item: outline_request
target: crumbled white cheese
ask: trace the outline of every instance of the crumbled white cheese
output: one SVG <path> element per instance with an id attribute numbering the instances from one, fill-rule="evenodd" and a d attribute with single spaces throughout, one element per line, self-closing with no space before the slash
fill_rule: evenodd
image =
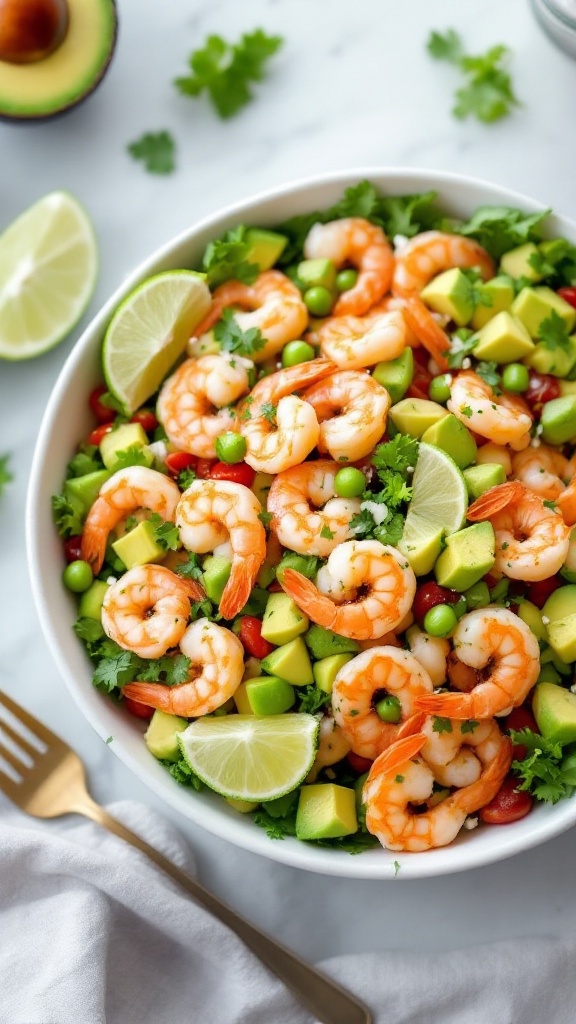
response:
<path id="1" fill-rule="evenodd" d="M 361 510 L 365 510 L 369 511 L 376 525 L 381 525 L 385 520 L 388 514 L 388 509 L 386 504 L 368 500 L 363 502 L 360 505 Z"/>
<path id="2" fill-rule="evenodd" d="M 106 580 L 106 582 L 109 586 L 110 585 L 114 584 L 117 580 L 117 578 L 113 576 L 109 576 Z"/>
<path id="3" fill-rule="evenodd" d="M 474 830 L 478 825 L 478 817 L 469 817 L 465 819 L 463 827 L 468 830 Z"/>
<path id="4" fill-rule="evenodd" d="M 541 443 L 540 439 L 536 437 L 535 437 L 531 440 L 530 445 L 531 447 L 536 448 L 540 447 Z"/>
<path id="5" fill-rule="evenodd" d="M 472 364 L 470 358 L 467 357 L 463 359 L 462 363 L 462 367 L 465 371 L 466 370 L 470 369 Z"/>
<path id="6" fill-rule="evenodd" d="M 542 618 L 542 622 L 544 625 L 548 625 L 550 621 L 549 617 L 543 615 Z"/>
<path id="7" fill-rule="evenodd" d="M 161 468 L 165 466 L 166 457 L 169 453 L 168 446 L 164 440 L 158 440 L 148 445 L 149 450 L 151 451 L 154 457 L 155 466 Z"/>
<path id="8" fill-rule="evenodd" d="M 543 431 L 544 428 L 543 428 L 542 424 L 538 424 L 535 432 L 538 437 L 542 435 Z"/>
<path id="9" fill-rule="evenodd" d="M 398 234 L 393 237 L 393 244 L 394 248 L 397 252 L 401 252 L 405 247 L 409 240 L 408 237 L 401 234 Z"/>

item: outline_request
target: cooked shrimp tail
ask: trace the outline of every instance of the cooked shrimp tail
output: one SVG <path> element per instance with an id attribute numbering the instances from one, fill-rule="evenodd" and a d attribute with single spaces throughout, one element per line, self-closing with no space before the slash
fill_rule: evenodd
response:
<path id="1" fill-rule="evenodd" d="M 427 738 L 423 733 L 417 732 L 397 740 L 374 761 L 371 771 L 372 778 L 389 774 L 416 756 L 425 745 Z"/>
<path id="2" fill-rule="evenodd" d="M 406 304 L 403 312 L 406 323 L 425 349 L 432 357 L 440 370 L 445 371 L 450 367 L 446 356 L 450 350 L 450 338 L 437 322 L 420 298 L 416 296 L 409 296 L 406 300 Z"/>
<path id="3" fill-rule="evenodd" d="M 484 521 L 506 508 L 513 502 L 521 498 L 524 492 L 524 486 L 519 481 L 511 481 L 494 486 L 486 491 L 469 506 L 466 518 L 472 522 Z"/>
<path id="4" fill-rule="evenodd" d="M 416 704 L 423 712 L 433 715 L 460 720 L 473 719 L 475 711 L 475 701 L 472 693 L 437 693 L 417 698 Z"/>

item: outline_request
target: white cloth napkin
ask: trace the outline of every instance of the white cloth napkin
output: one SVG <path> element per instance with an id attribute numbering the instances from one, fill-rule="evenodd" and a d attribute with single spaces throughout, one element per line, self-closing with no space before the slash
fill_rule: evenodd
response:
<path id="1" fill-rule="evenodd" d="M 30 820 L 1 801 L 0 812 L 0 1024 L 312 1024 L 312 1018 L 237 939 L 132 847 L 84 819 L 71 819 L 64 827 Z M 551 938 L 502 942 L 439 954 L 392 953 L 337 957 L 319 966 L 371 1006 L 376 1024 L 572 1024 L 576 1021 L 575 943 Z M 195 870 L 188 847 L 171 825 L 147 808 L 126 802 L 111 806 L 109 811 L 188 871 Z"/>

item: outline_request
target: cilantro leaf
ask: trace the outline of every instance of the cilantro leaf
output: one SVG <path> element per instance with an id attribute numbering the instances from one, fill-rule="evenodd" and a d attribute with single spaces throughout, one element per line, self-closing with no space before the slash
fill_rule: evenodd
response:
<path id="1" fill-rule="evenodd" d="M 555 310 L 551 310 L 550 315 L 540 322 L 538 329 L 537 336 L 541 343 L 548 349 L 553 351 L 559 348 L 568 353 L 571 351 L 571 346 L 569 332 L 563 319 Z"/>
<path id="2" fill-rule="evenodd" d="M 73 457 L 68 464 L 66 472 L 66 477 L 78 477 L 103 469 L 103 464 L 98 447 L 94 445 L 89 445 L 81 445 L 78 451 Z"/>
<path id="3" fill-rule="evenodd" d="M 510 75 L 505 69 L 510 55 L 509 49 L 502 45 L 493 46 L 483 54 L 476 56 L 465 55 L 459 35 L 452 29 L 448 29 L 444 36 L 434 30 L 430 35 L 427 42 L 427 50 L 434 59 L 445 60 L 458 66 L 465 76 L 466 84 L 456 91 L 456 103 L 452 110 L 453 115 L 458 118 L 464 118 L 472 114 L 481 122 L 490 123 L 509 114 L 511 107 L 520 104 L 513 91 Z"/>
<path id="4" fill-rule="evenodd" d="M 503 206 L 483 206 L 478 208 L 467 222 L 454 226 L 457 233 L 473 237 L 497 260 L 508 250 L 530 241 L 537 242 L 541 237 L 541 224 L 550 211 L 548 210 L 528 215 L 515 208 Z"/>
<path id="5" fill-rule="evenodd" d="M 253 99 L 250 83 L 263 81 L 266 62 L 282 47 L 283 39 L 279 36 L 269 36 L 260 28 L 243 35 L 238 43 L 228 43 L 219 35 L 209 35 L 203 47 L 194 51 L 188 59 L 191 74 L 174 79 L 175 87 L 184 95 L 196 98 L 203 92 L 207 92 L 217 112 L 222 119 L 230 118 Z"/>
<path id="6" fill-rule="evenodd" d="M 435 732 L 440 734 L 444 732 L 451 733 L 452 731 L 452 724 L 449 718 L 445 717 L 438 716 L 434 716 L 432 728 L 434 733 Z"/>
<path id="7" fill-rule="evenodd" d="M 342 197 L 330 210 L 330 220 L 348 217 L 358 217 L 370 220 L 378 219 L 380 197 L 375 186 L 367 180 L 363 180 L 356 185 L 346 188 Z"/>
<path id="8" fill-rule="evenodd" d="M 414 470 L 418 458 L 419 444 L 417 440 L 409 435 L 397 434 L 391 441 L 380 444 L 376 447 L 372 459 L 372 463 L 378 471 L 389 469 L 399 473 L 406 473 L 410 468 Z"/>
<path id="9" fill-rule="evenodd" d="M 332 695 L 313 685 L 309 685 L 304 688 L 299 687 L 297 690 L 298 708 L 298 712 L 313 714 L 322 709 L 330 703 Z"/>
<path id="10" fill-rule="evenodd" d="M 152 513 L 149 517 L 149 521 L 153 527 L 155 540 L 163 550 L 177 550 L 180 543 L 179 530 L 173 521 L 165 520 L 157 513 Z"/>
<path id="11" fill-rule="evenodd" d="M 82 518 L 80 512 L 72 506 L 66 497 L 62 494 L 52 495 L 51 503 L 53 519 L 58 533 L 61 537 L 66 537 L 78 535 L 82 533 Z"/>
<path id="12" fill-rule="evenodd" d="M 539 251 L 531 255 L 528 261 L 535 271 L 548 281 L 551 286 L 556 287 L 564 285 L 573 285 L 576 281 L 576 246 L 563 238 L 558 238 L 541 243 Z"/>
<path id="13" fill-rule="evenodd" d="M 134 444 L 120 451 L 116 452 L 114 463 L 112 469 L 113 473 L 131 466 L 149 466 L 149 461 L 147 451 L 139 445 Z"/>
<path id="14" fill-rule="evenodd" d="M 247 228 L 243 225 L 238 225 L 226 232 L 222 238 L 213 240 L 208 244 L 203 256 L 202 263 L 208 285 L 213 288 L 230 279 L 238 280 L 249 285 L 255 281 L 259 273 L 258 264 L 249 262 L 250 246 L 245 239 Z"/>
<path id="15" fill-rule="evenodd" d="M 285 818 L 275 818 L 269 813 L 263 809 L 256 812 L 253 819 L 255 824 L 265 830 L 269 838 L 274 839 L 283 839 L 287 836 L 295 836 L 296 832 L 295 813 L 293 816 Z"/>
<path id="16" fill-rule="evenodd" d="M 156 659 L 148 659 L 144 662 L 143 667 L 138 670 L 135 678 L 141 681 L 152 682 L 160 682 L 168 686 L 178 685 L 186 682 L 189 678 L 190 658 L 182 654 L 178 654 L 173 657 L 166 656 Z"/>
<path id="17" fill-rule="evenodd" d="M 379 206 L 379 213 L 383 228 L 388 237 L 392 239 L 397 235 L 411 237 L 422 231 L 442 227 L 446 219 L 435 204 L 436 192 L 428 192 L 399 196 L 382 197 Z"/>
<path id="18" fill-rule="evenodd" d="M 276 574 L 278 579 L 281 575 L 282 571 L 286 568 L 293 568 L 310 580 L 315 579 L 320 567 L 324 564 L 324 560 L 314 555 L 305 556 L 291 552 L 285 552 L 277 567 Z"/>
<path id="19" fill-rule="evenodd" d="M 501 376 L 498 372 L 497 367 L 498 364 L 494 361 L 479 361 L 475 368 L 475 371 L 494 391 L 497 395 L 499 392 L 499 386 L 501 382 Z"/>
<path id="20" fill-rule="evenodd" d="M 440 60 L 444 60 L 458 64 L 463 55 L 463 50 L 460 38 L 454 29 L 447 29 L 445 36 L 435 31 L 431 31 L 426 46 L 428 51 L 433 58 Z"/>
<path id="21" fill-rule="evenodd" d="M 141 660 L 134 653 L 118 648 L 118 652 L 99 660 L 95 668 L 92 680 L 94 686 L 106 693 L 110 693 L 117 688 L 121 688 L 129 682 L 135 679 Z"/>
<path id="22" fill-rule="evenodd" d="M 214 328 L 214 335 L 219 344 L 222 351 L 234 352 L 242 356 L 250 356 L 264 347 L 265 341 L 258 327 L 253 327 L 243 331 L 235 319 L 231 309 L 225 309 L 220 320 L 216 324 Z"/>
<path id="23" fill-rule="evenodd" d="M 402 536 L 404 527 L 405 517 L 399 513 L 390 513 L 386 520 L 374 529 L 375 537 L 383 544 L 397 546 Z"/>
<path id="24" fill-rule="evenodd" d="M 276 417 L 277 407 L 270 402 L 264 402 L 260 408 L 259 412 L 261 416 L 265 418 L 270 424 L 274 425 L 276 422 Z"/>
<path id="25" fill-rule="evenodd" d="M 85 644 L 88 655 L 92 658 L 98 655 L 102 640 L 106 637 L 100 621 L 89 617 L 79 617 L 75 622 L 73 626 L 74 631 L 80 640 Z"/>
<path id="26" fill-rule="evenodd" d="M 168 131 L 161 131 L 156 133 L 145 133 L 137 140 L 127 145 L 127 150 L 134 159 L 142 161 L 146 170 L 150 173 L 163 175 L 173 172 L 175 168 L 175 141 Z"/>
<path id="27" fill-rule="evenodd" d="M 177 478 L 177 483 L 179 488 L 182 492 L 188 489 L 188 488 L 197 478 L 197 474 L 190 466 L 180 471 Z"/>
<path id="28" fill-rule="evenodd" d="M 523 760 L 512 761 L 512 770 L 521 780 L 517 788 L 528 791 L 538 800 L 554 803 L 571 794 L 576 786 L 576 769 L 571 760 L 566 757 L 561 744 L 550 740 L 526 728 L 520 731 L 509 731 L 513 743 L 522 745 L 528 750 Z"/>
<path id="29" fill-rule="evenodd" d="M 198 791 L 202 790 L 205 784 L 201 780 L 195 773 L 184 758 L 180 758 L 178 761 L 174 762 L 163 760 L 159 761 L 168 771 L 176 782 L 181 785 L 191 787 Z"/>
<path id="30" fill-rule="evenodd" d="M 175 573 L 181 577 L 198 580 L 202 578 L 203 572 L 198 560 L 198 556 L 192 552 L 188 552 L 188 562 L 179 563 L 175 568 Z"/>
<path id="31" fill-rule="evenodd" d="M 464 359 L 472 352 L 477 345 L 479 340 L 478 336 L 473 334 L 464 339 L 456 332 L 452 337 L 449 351 L 447 357 L 449 368 L 454 369 L 458 369 L 462 367 Z"/>
<path id="32" fill-rule="evenodd" d="M 14 478 L 8 469 L 9 455 L 6 454 L 0 457 L 0 495 L 6 485 Z"/>

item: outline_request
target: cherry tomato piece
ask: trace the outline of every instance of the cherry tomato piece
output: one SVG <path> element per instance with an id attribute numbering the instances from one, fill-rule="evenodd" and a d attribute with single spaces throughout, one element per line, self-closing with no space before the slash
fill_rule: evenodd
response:
<path id="1" fill-rule="evenodd" d="M 175 478 L 184 470 L 192 468 L 196 469 L 197 458 L 191 454 L 186 452 L 174 452 L 167 455 L 165 460 L 165 464 L 171 476 Z"/>
<path id="2" fill-rule="evenodd" d="M 460 594 L 445 587 L 441 586 L 433 581 L 430 581 L 422 584 L 417 588 L 413 603 L 412 609 L 415 619 L 421 624 L 429 610 L 437 605 L 446 604 L 456 604 L 461 598 Z"/>
<path id="3" fill-rule="evenodd" d="M 254 481 L 256 473 L 247 463 L 243 462 L 235 464 L 228 464 L 221 462 L 215 462 L 210 470 L 208 475 L 211 479 L 224 480 L 240 484 L 250 488 Z"/>
<path id="4" fill-rule="evenodd" d="M 349 751 L 346 756 L 346 759 L 352 769 L 360 774 L 363 774 L 369 771 L 372 765 L 372 761 L 354 753 L 353 751 Z"/>
<path id="5" fill-rule="evenodd" d="M 528 600 L 540 609 L 542 608 L 550 595 L 565 582 L 559 575 L 555 575 L 543 580 L 532 583 L 528 588 L 527 593 Z"/>
<path id="6" fill-rule="evenodd" d="M 548 375 L 531 372 L 528 387 L 523 396 L 532 409 L 533 413 L 540 413 L 543 403 L 545 403 L 560 396 L 560 388 L 557 378 Z"/>
<path id="7" fill-rule="evenodd" d="M 67 538 L 64 542 L 64 555 L 67 562 L 70 563 L 82 559 L 81 546 L 82 537 L 78 535 L 74 535 Z"/>
<path id="8" fill-rule="evenodd" d="M 146 433 L 152 433 L 159 425 L 158 421 L 153 411 L 148 409 L 142 408 L 135 413 L 131 418 L 131 422 L 140 424 Z"/>
<path id="9" fill-rule="evenodd" d="M 142 703 L 136 701 L 128 697 L 124 697 L 123 700 L 124 705 L 129 713 L 138 718 L 148 720 L 151 718 L 154 712 L 154 708 Z"/>
<path id="10" fill-rule="evenodd" d="M 514 708 L 506 718 L 504 724 L 506 731 L 520 731 L 526 728 L 531 730 L 534 733 L 540 733 L 533 714 L 529 707 L 522 705 Z M 523 744 L 518 744 L 513 746 L 513 760 L 522 760 L 526 757 L 527 749 Z"/>
<path id="11" fill-rule="evenodd" d="M 426 368 L 416 363 L 414 369 L 414 374 L 410 385 L 406 393 L 407 397 L 412 397 L 429 399 L 429 386 L 433 378 Z"/>
<path id="12" fill-rule="evenodd" d="M 100 400 L 102 395 L 106 394 L 108 390 L 105 385 L 100 385 L 93 390 L 89 397 L 89 405 L 98 423 L 102 424 L 112 422 L 115 418 L 117 414 L 115 410 L 103 404 Z"/>
<path id="13" fill-rule="evenodd" d="M 105 435 L 113 430 L 113 424 L 109 422 L 102 424 L 93 430 L 89 435 L 87 439 L 87 444 L 98 446 Z"/>
<path id="14" fill-rule="evenodd" d="M 557 294 L 573 307 L 576 308 L 576 287 L 572 286 L 566 286 L 558 289 L 558 293 Z"/>
<path id="15" fill-rule="evenodd" d="M 213 460 L 198 458 L 196 468 L 196 473 L 199 478 L 207 478 L 210 476 L 210 472 L 213 466 L 217 463 Z"/>
<path id="16" fill-rule="evenodd" d="M 247 654 L 256 658 L 261 659 L 265 657 L 274 650 L 274 645 L 261 636 L 262 622 L 257 618 L 253 616 L 243 616 L 240 621 L 239 636 L 241 642 Z"/>
<path id="17" fill-rule="evenodd" d="M 482 821 L 491 824 L 507 824 L 525 817 L 532 808 L 533 798 L 529 792 L 516 789 L 519 781 L 514 775 L 509 774 L 504 781 L 500 789 L 493 799 L 479 811 L 479 816 Z"/>

